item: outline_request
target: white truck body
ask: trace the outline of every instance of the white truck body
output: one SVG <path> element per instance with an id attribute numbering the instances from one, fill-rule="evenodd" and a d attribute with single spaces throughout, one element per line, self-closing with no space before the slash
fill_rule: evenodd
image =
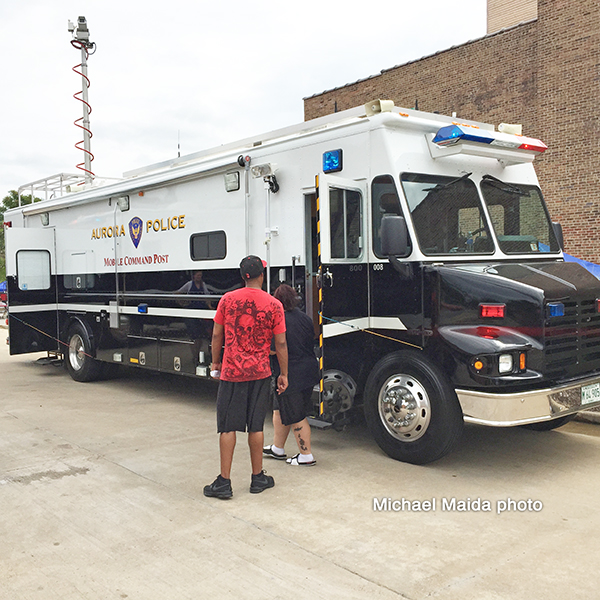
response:
<path id="1" fill-rule="evenodd" d="M 11 353 L 46 350 L 62 354 L 73 377 L 84 380 L 101 376 L 104 364 L 119 364 L 209 378 L 209 338 L 215 303 L 224 292 L 241 285 L 238 270 L 240 259 L 252 253 L 268 260 L 268 289 L 285 282 L 297 288 L 314 323 L 324 375 L 317 410 L 322 421 L 339 422 L 362 400 L 372 432 L 384 450 L 394 458 L 422 464 L 451 451 L 464 420 L 496 426 L 535 424 L 549 429 L 584 407 L 600 404 L 600 350 L 596 354 L 597 302 L 587 314 L 581 306 L 600 297 L 600 284 L 577 265 L 564 263 L 559 241 L 542 199 L 532 161 L 546 147 L 539 141 L 495 131 L 490 125 L 392 107 L 381 101 L 361 107 L 129 173 L 120 181 L 14 208 L 5 214 Z M 185 300 L 173 293 L 199 269 L 210 293 Z M 392 223 L 397 218 L 392 242 L 403 227 L 407 238 L 404 250 L 388 256 L 383 222 Z M 574 326 L 573 319 L 586 321 L 589 335 L 574 348 L 555 333 Z M 200 340 L 190 333 L 193 321 L 204 323 Z"/>

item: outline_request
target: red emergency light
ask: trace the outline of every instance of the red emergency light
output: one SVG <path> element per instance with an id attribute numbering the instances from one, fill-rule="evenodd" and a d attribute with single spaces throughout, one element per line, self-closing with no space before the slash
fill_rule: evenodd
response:
<path id="1" fill-rule="evenodd" d="M 504 304 L 479 304 L 480 312 L 480 317 L 485 318 L 504 318 L 506 305 Z"/>
<path id="2" fill-rule="evenodd" d="M 538 152 L 543 152 L 548 149 L 547 145 L 540 141 L 541 140 L 536 140 L 532 138 L 525 138 L 527 141 L 518 146 L 519 149 L 530 150 Z"/>

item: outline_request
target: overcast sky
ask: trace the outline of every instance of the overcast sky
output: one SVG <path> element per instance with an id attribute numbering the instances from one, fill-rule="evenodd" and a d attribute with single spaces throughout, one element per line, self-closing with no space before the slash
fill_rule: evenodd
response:
<path id="1" fill-rule="evenodd" d="M 486 35 L 486 0 L 377 0 L 370 2 L 311 0 L 224 0 L 219 2 L 203 0 L 0 0 L 0 197 L 24 184 L 60 172 L 74 173 L 84 154 L 73 147 L 83 137 L 72 122 L 82 115 L 81 105 L 72 95 L 81 89 L 81 78 L 70 69 L 80 62 L 80 52 L 71 46 L 67 24 L 82 14 L 87 19 L 91 40 L 98 46 L 88 63 L 90 86 L 93 171 L 99 177 L 121 177 L 123 172 L 177 156 L 178 138 L 184 155 L 303 121 L 303 98 L 380 72 L 380 71 Z"/>

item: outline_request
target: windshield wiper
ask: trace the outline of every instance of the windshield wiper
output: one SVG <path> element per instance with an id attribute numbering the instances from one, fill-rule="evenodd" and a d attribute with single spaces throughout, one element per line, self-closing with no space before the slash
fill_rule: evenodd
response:
<path id="1" fill-rule="evenodd" d="M 509 193 L 516 194 L 522 196 L 527 196 L 528 193 L 513 185 L 502 181 L 491 175 L 487 174 L 482 177 L 482 182 L 485 182 L 502 191 Z"/>
<path id="2" fill-rule="evenodd" d="M 449 187 L 469 177 L 473 173 L 466 173 L 466 174 L 458 178 L 452 180 L 444 184 L 438 184 L 432 188 L 426 188 L 422 190 L 426 192 L 431 191 L 440 191 Z"/>

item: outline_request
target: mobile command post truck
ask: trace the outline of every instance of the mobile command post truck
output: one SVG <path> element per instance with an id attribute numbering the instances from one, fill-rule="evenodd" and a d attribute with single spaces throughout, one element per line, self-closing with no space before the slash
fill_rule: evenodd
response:
<path id="1" fill-rule="evenodd" d="M 439 459 L 455 446 L 465 422 L 497 426 L 525 425 L 547 431 L 568 422 L 581 408 L 600 406 L 600 282 L 580 265 L 563 261 L 560 226 L 551 222 L 531 161 L 547 148 L 538 140 L 495 130 L 493 126 L 394 107 L 390 101 L 376 101 L 361 107 L 126 174 L 123 180 L 59 195 L 67 177 L 57 176 L 24 188 L 55 190 L 55 196 L 5 212 L 11 354 L 45 351 L 62 354 L 70 375 L 79 382 L 93 380 L 118 365 L 210 378 L 210 325 L 219 295 L 241 285 L 238 264 L 247 253 L 266 258 L 268 290 L 285 281 L 297 289 L 314 323 L 323 374 L 316 417 L 337 425 L 362 403 L 368 425 L 379 446 L 394 459 L 420 464 Z M 200 295 L 173 294 L 200 269 L 206 286 Z"/>

